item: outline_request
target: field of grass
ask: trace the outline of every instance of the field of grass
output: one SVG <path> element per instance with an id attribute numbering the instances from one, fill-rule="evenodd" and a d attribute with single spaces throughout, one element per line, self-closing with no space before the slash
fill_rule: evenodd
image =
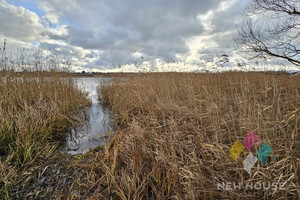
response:
<path id="1" fill-rule="evenodd" d="M 118 127 L 112 139 L 107 145 L 95 149 L 83 155 L 70 156 L 59 153 L 59 148 L 70 128 L 81 120 L 77 114 L 90 104 L 85 94 L 79 91 L 72 80 L 61 73 L 20 73 L 2 72 L 0 82 L 0 199 L 32 198 L 65 199 L 262 199 L 298 199 L 300 195 L 300 77 L 283 74 L 252 73 L 232 72 L 217 74 L 161 73 L 129 75 L 124 78 L 103 83 L 99 89 L 99 98 L 104 107 L 110 110 Z M 264 165 L 259 160 L 251 170 L 251 177 L 243 168 L 243 161 L 247 154 L 241 154 L 236 163 L 230 156 L 230 148 L 238 139 L 241 143 L 251 129 L 257 134 L 261 143 L 266 143 L 272 147 L 274 158 L 268 157 Z M 251 190 L 243 188 L 227 190 L 217 187 L 227 182 L 234 183 L 274 183 L 283 184 L 282 190 L 267 189 Z M 256 145 L 252 153 L 256 155 L 258 147 Z"/>
<path id="2" fill-rule="evenodd" d="M 221 74 L 143 74 L 103 84 L 99 91 L 99 97 L 103 105 L 109 107 L 114 115 L 119 127 L 110 143 L 100 152 L 94 151 L 82 156 L 78 166 L 86 171 L 87 181 L 79 183 L 81 190 L 80 194 L 91 199 L 264 199 L 298 199 L 300 195 L 300 83 L 299 76 L 281 75 L 269 75 L 265 73 L 239 73 L 229 72 Z M 251 177 L 243 168 L 243 161 L 246 155 L 242 154 L 236 163 L 230 156 L 230 148 L 237 139 L 241 142 L 251 129 L 259 136 L 260 143 L 266 143 L 272 147 L 273 160 L 269 157 L 264 165 L 259 160 L 251 170 Z M 228 190 L 217 189 L 217 185 L 224 182 L 249 183 L 253 182 L 282 184 L 283 189 L 251 190 L 245 188 Z M 256 156 L 257 147 L 253 152 Z"/>
<path id="3" fill-rule="evenodd" d="M 87 98 L 85 93 L 78 90 L 73 80 L 62 76 L 58 73 L 45 74 L 36 72 L 18 74 L 11 72 L 2 72 L 0 78 L 0 199 L 10 198 L 10 192 L 18 181 L 27 173 L 29 168 L 33 166 L 38 166 L 40 160 L 53 156 L 58 150 L 59 145 L 64 142 L 67 133 L 69 129 L 81 120 L 77 114 L 84 108 L 91 103 Z"/>

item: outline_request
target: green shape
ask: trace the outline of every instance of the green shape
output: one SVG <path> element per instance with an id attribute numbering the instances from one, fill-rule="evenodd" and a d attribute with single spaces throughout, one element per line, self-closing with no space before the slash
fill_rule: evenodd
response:
<path id="1" fill-rule="evenodd" d="M 259 150 L 257 152 L 258 158 L 264 165 L 265 163 L 265 161 L 266 159 L 272 151 L 272 149 L 268 144 L 264 143 L 263 143 Z"/>
<path id="2" fill-rule="evenodd" d="M 230 151 L 230 155 L 237 163 L 237 159 L 244 149 L 245 148 L 242 143 L 237 140 L 236 140 L 234 144 L 231 146 Z"/>

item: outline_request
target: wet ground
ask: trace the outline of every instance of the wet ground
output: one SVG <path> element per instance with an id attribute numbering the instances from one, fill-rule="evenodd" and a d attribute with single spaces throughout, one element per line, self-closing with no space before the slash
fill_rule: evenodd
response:
<path id="1" fill-rule="evenodd" d="M 108 142 L 109 138 L 106 134 L 112 130 L 109 119 L 109 112 L 104 109 L 98 100 L 97 89 L 101 82 L 111 80 L 107 78 L 75 78 L 80 89 L 88 92 L 88 98 L 90 98 L 92 102 L 91 106 L 88 109 L 86 119 L 83 124 L 72 129 L 70 134 L 66 140 L 66 144 L 62 152 L 57 154 L 54 158 L 45 159 L 37 166 L 28 167 L 22 178 L 11 191 L 11 199 L 43 199 L 47 200 L 54 199 L 85 199 L 89 192 L 85 192 L 79 189 L 80 185 L 86 183 L 89 176 L 87 171 L 76 167 L 77 164 L 89 162 L 88 157 L 85 159 L 81 159 L 81 155 L 75 155 L 78 154 L 83 154 L 87 152 L 91 149 Z M 93 149 L 96 153 L 99 149 L 99 148 Z"/>
<path id="2" fill-rule="evenodd" d="M 96 147 L 103 143 L 107 142 L 105 135 L 107 133 L 112 129 L 109 122 L 109 114 L 107 110 L 103 109 L 102 105 L 98 101 L 97 88 L 101 82 L 110 81 L 110 78 L 76 78 L 77 83 L 80 89 L 84 90 L 84 91 L 88 92 L 88 98 L 90 98 L 92 102 L 91 107 L 87 111 L 87 119 L 83 124 L 72 129 L 70 134 L 67 138 L 66 146 L 63 151 L 70 154 L 82 154 L 86 153 L 90 149 Z"/>
<path id="3" fill-rule="evenodd" d="M 80 163 L 88 162 L 88 159 L 78 159 L 71 156 L 67 156 L 66 154 L 62 154 L 61 157 L 57 156 L 56 158 L 46 159 L 39 165 L 41 166 L 29 168 L 17 185 L 12 189 L 10 195 L 11 199 L 41 200 L 74 199 L 86 199 L 88 192 L 81 189 L 79 185 L 84 184 L 88 181 L 88 172 L 81 168 L 77 167 L 75 163 L 79 164 Z"/>

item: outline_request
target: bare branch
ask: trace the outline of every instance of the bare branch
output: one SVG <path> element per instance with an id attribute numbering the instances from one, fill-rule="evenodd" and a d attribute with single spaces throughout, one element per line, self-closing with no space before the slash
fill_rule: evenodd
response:
<path id="1" fill-rule="evenodd" d="M 278 58 L 285 60 L 297 66 L 300 66 L 300 9 L 299 11 L 300 4 L 300 0 L 252 0 L 252 4 L 250 4 L 247 11 L 250 17 L 240 26 L 238 28 L 238 34 L 235 41 L 239 48 L 245 52 L 253 54 L 251 58 L 265 57 L 266 56 Z M 254 17 L 257 20 L 253 20 Z"/>

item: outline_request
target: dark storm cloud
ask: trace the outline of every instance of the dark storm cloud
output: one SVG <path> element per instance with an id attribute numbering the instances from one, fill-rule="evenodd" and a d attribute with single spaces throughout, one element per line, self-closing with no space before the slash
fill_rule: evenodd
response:
<path id="1" fill-rule="evenodd" d="M 241 14 L 247 0 L 128 0 L 54 0 L 50 1 L 44 0 L 36 1 L 35 6 L 38 12 L 32 11 L 26 8 L 26 1 L 22 1 L 19 7 L 13 5 L 4 0 L 0 0 L 0 39 L 7 38 L 17 44 L 21 43 L 29 47 L 33 44 L 39 44 L 38 48 L 51 51 L 64 57 L 72 58 L 77 65 L 92 69 L 100 69 L 107 66 L 127 64 L 144 61 L 148 61 L 154 63 L 157 58 L 168 62 L 177 61 L 177 54 L 179 60 L 184 60 L 194 52 L 201 54 L 192 56 L 196 59 L 207 54 L 214 55 L 231 48 L 233 34 L 236 26 L 242 18 Z M 189 48 L 188 40 L 203 36 L 201 49 L 197 51 Z M 135 55 L 143 55 L 143 60 Z"/>
<path id="2" fill-rule="evenodd" d="M 210 30 L 205 34 L 210 35 L 210 38 L 206 40 L 209 44 L 209 41 L 214 41 L 215 45 L 205 48 L 198 50 L 198 53 L 205 56 L 206 58 L 206 54 L 211 56 L 212 55 L 217 55 L 221 53 L 226 51 L 230 55 L 234 45 L 233 37 L 237 33 L 236 26 L 241 23 L 244 17 L 243 14 L 244 9 L 249 2 L 249 0 L 242 0 L 238 1 L 234 1 L 230 6 L 229 9 L 224 9 L 216 10 L 210 18 L 206 22 L 210 22 Z"/>
<path id="3" fill-rule="evenodd" d="M 125 1 L 121 0 L 111 1 L 106 0 L 76 1 L 72 3 L 68 0 L 57 0 L 52 2 L 48 2 L 49 6 L 54 7 L 59 13 L 63 13 L 61 20 L 69 23 L 66 41 L 70 44 L 78 46 L 87 49 L 96 49 L 106 51 L 111 56 L 105 56 L 105 62 L 119 61 L 119 58 L 124 58 L 131 56 L 131 54 L 137 51 L 147 55 L 147 57 L 156 57 L 168 60 L 175 59 L 175 53 L 186 53 L 188 50 L 185 45 L 185 39 L 189 37 L 201 34 L 203 32 L 203 28 L 197 16 L 205 13 L 210 9 L 217 7 L 221 1 L 217 0 L 206 1 L 192 0 L 188 1 L 176 0 L 169 0 L 163 1 L 155 0 L 145 1 L 137 0 Z M 129 60 L 125 59 L 124 63 Z"/>
<path id="4" fill-rule="evenodd" d="M 212 16 L 211 22 L 214 26 L 212 33 L 221 33 L 227 31 L 234 31 L 236 30 L 236 26 L 241 22 L 244 16 L 243 17 L 243 12 L 245 7 L 248 3 L 249 1 L 247 0 L 243 0 L 245 1 L 237 1 L 232 4 L 229 9 L 223 10 L 218 11 L 215 15 Z"/>

